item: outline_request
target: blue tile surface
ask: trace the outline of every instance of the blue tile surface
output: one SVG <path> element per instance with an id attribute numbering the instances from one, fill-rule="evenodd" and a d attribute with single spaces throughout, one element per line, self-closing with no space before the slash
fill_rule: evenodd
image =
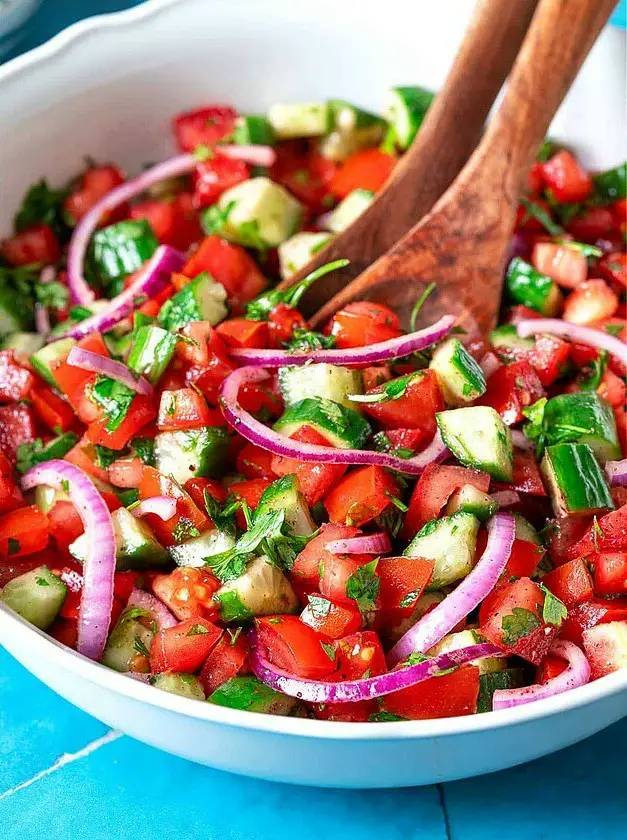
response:
<path id="1" fill-rule="evenodd" d="M 241 778 L 185 762 L 119 735 L 60 699 L 0 649 L 0 836 L 5 840 L 73 840 L 85 837 L 94 840 L 134 840 L 138 837 L 183 840 L 401 840 L 623 840 L 627 837 L 627 804 L 625 764 L 627 753 L 627 719 L 584 743 L 523 767 L 481 778 L 434 787 L 396 791 L 337 791 L 306 789 Z M 60 29 L 84 16 L 139 5 L 131 0 L 47 0 L 26 28 L 16 52 L 36 46 Z M 627 2 L 621 2 L 612 21 L 626 26 Z"/>

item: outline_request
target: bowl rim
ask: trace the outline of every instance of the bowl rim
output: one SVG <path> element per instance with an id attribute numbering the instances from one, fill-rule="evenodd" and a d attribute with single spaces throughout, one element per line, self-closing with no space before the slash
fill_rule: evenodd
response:
<path id="1" fill-rule="evenodd" d="M 9 646 L 15 649 L 24 644 L 61 671 L 69 671 L 93 684 L 141 703 L 147 703 L 160 709 L 214 724 L 269 733 L 326 740 L 396 740 L 438 738 L 477 733 L 524 724 L 539 718 L 549 717 L 582 707 L 627 690 L 627 668 L 562 694 L 510 709 L 459 717 L 392 722 L 356 723 L 314 720 L 305 718 L 283 717 L 226 708 L 161 691 L 91 660 L 60 643 L 0 603 L 0 641 L 9 637 L 16 642 Z M 150 0 L 130 9 L 86 18 L 61 31 L 47 42 L 13 59 L 0 67 L 0 85 L 42 64 L 58 58 L 84 37 L 96 31 L 138 24 L 185 0 Z"/>

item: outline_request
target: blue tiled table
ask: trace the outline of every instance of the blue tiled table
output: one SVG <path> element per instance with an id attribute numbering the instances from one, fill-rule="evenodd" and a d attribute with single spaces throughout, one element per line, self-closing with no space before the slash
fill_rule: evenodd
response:
<path id="1" fill-rule="evenodd" d="M 306 789 L 240 778 L 185 762 L 126 738 L 69 705 L 32 677 L 5 652 L 0 649 L 0 836 L 5 840 L 135 840 L 139 837 L 163 840 L 403 840 L 623 840 L 627 837 L 627 719 L 589 740 L 547 758 L 492 776 L 426 788 L 395 791 L 337 791 Z M 139 4 L 130 0 L 44 0 L 44 5 L 26 29 L 19 48 L 31 48 L 80 17 Z M 624 23 L 625 3 L 617 13 Z"/>

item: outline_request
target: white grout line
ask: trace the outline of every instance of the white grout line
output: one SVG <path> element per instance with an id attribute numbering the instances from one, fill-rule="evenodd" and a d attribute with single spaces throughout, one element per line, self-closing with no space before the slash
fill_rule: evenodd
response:
<path id="1" fill-rule="evenodd" d="M 0 801 L 28 787 L 39 780 L 72 763 L 88 756 L 102 747 L 122 737 L 123 733 L 115 730 L 109 730 L 105 735 L 95 740 L 88 744 L 76 753 L 67 753 L 62 755 L 54 764 L 38 773 L 31 778 L 0 794 Z"/>

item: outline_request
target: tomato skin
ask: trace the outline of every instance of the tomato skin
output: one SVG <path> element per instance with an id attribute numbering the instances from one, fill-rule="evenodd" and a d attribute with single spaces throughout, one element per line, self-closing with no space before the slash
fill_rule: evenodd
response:
<path id="1" fill-rule="evenodd" d="M 30 398 L 35 412 L 41 421 L 52 431 L 56 433 L 64 433 L 77 427 L 76 417 L 72 408 L 69 403 L 47 386 L 38 386 L 31 389 Z"/>
<path id="2" fill-rule="evenodd" d="M 623 252 L 612 252 L 605 255 L 599 264 L 599 270 L 605 279 L 619 286 L 627 287 L 627 253 Z"/>
<path id="3" fill-rule="evenodd" d="M 410 615 L 417 601 L 430 581 L 433 572 L 434 561 L 416 557 L 385 557 L 380 559 L 376 569 L 380 582 L 379 595 L 382 612 L 389 610 L 402 611 L 403 614 Z"/>
<path id="4" fill-rule="evenodd" d="M 197 164 L 194 181 L 193 205 L 198 210 L 214 204 L 225 191 L 249 179 L 250 175 L 250 168 L 244 161 L 232 159 L 218 153 L 211 158 Z"/>
<path id="5" fill-rule="evenodd" d="M 0 448 L 0 510 L 5 513 L 10 512 L 22 506 L 24 502 L 22 494 L 15 480 L 12 468 L 8 459 Z"/>
<path id="6" fill-rule="evenodd" d="M 614 595 L 627 594 L 627 552 L 618 552 L 594 553 L 588 558 L 594 569 L 594 593 L 598 595 Z"/>
<path id="7" fill-rule="evenodd" d="M 544 684 L 560 675 L 568 667 L 568 663 L 560 657 L 549 654 L 543 661 L 537 670 L 536 682 L 539 684 Z"/>
<path id="8" fill-rule="evenodd" d="M 598 519 L 598 527 L 595 528 L 594 524 L 590 524 L 584 535 L 576 542 L 572 543 L 564 550 L 563 555 L 567 559 L 574 559 L 578 557 L 586 557 L 595 552 L 610 552 L 627 550 L 627 503 L 621 507 L 603 516 Z"/>
<path id="9" fill-rule="evenodd" d="M 130 219 L 147 219 L 156 237 L 161 244 L 166 244 L 183 251 L 187 250 L 191 244 L 203 238 L 203 232 L 193 205 L 193 198 L 190 193 L 182 192 L 170 199 L 148 199 L 133 205 L 130 211 Z"/>
<path id="10" fill-rule="evenodd" d="M 384 305 L 363 301 L 348 304 L 336 313 L 324 330 L 325 334 L 333 335 L 336 339 L 336 345 L 338 349 L 343 349 L 361 347 L 399 337 L 403 335 L 398 317 L 394 312 Z"/>
<path id="11" fill-rule="evenodd" d="M 173 614 L 181 621 L 198 617 L 213 620 L 219 616 L 219 608 L 213 597 L 221 585 L 219 581 L 210 571 L 203 568 L 180 567 L 167 574 L 157 574 L 152 581 L 152 589 L 156 596 L 163 601 Z"/>
<path id="12" fill-rule="evenodd" d="M 280 615 L 268 617 L 256 618 L 255 623 L 259 645 L 269 661 L 291 674 L 308 679 L 321 679 L 329 676 L 338 667 L 324 649 L 321 643 L 329 643 L 329 639 L 315 631 L 296 616 L 290 615 Z"/>
<path id="13" fill-rule="evenodd" d="M 354 606 L 354 600 L 347 595 L 347 585 L 350 578 L 360 567 L 366 565 L 374 559 L 370 556 L 361 554 L 345 555 L 330 554 L 319 566 L 319 589 L 322 594 L 329 599 L 339 603 Z"/>
<path id="14" fill-rule="evenodd" d="M 361 632 L 355 632 L 335 642 L 336 655 L 338 670 L 333 676 L 334 680 L 344 681 L 362 679 L 367 672 L 373 677 L 387 672 L 385 656 L 380 640 L 375 632 L 369 630 Z"/>
<path id="15" fill-rule="evenodd" d="M 174 671 L 186 673 L 193 673 L 201 667 L 217 643 L 223 631 L 211 622 L 203 618 L 195 617 L 182 622 L 176 626 L 163 630 L 159 630 L 154 636 L 150 650 L 150 662 L 151 670 L 155 673 L 160 673 L 166 671 Z"/>
<path id="16" fill-rule="evenodd" d="M 520 656 L 533 664 L 538 665 L 546 655 L 557 632 L 557 628 L 545 623 L 542 616 L 545 595 L 538 585 L 525 576 L 514 581 L 506 583 L 491 592 L 484 600 L 480 608 L 480 632 L 486 639 L 509 653 Z M 506 618 L 512 619 L 516 616 L 515 609 L 524 610 L 529 616 L 529 620 L 533 615 L 533 629 L 523 635 L 515 634 L 503 625 Z"/>
<path id="17" fill-rule="evenodd" d="M 341 479 L 324 499 L 323 503 L 329 515 L 329 521 L 359 527 L 380 515 L 392 505 L 389 496 L 398 497 L 399 491 L 397 483 L 390 473 L 378 466 L 365 466 L 354 470 Z"/>
<path id="18" fill-rule="evenodd" d="M 551 242 L 537 242 L 534 246 L 532 254 L 532 265 L 543 274 L 550 277 L 563 288 L 572 289 L 576 288 L 587 279 L 588 271 L 587 259 L 582 253 L 565 245 Z"/>
<path id="19" fill-rule="evenodd" d="M 511 483 L 493 482 L 493 491 L 506 489 L 537 496 L 546 496 L 547 494 L 533 452 L 515 449 L 514 453 L 513 476 Z"/>
<path id="20" fill-rule="evenodd" d="M 182 273 L 191 279 L 204 271 L 208 271 L 214 279 L 226 288 L 230 306 L 239 314 L 243 305 L 261 293 L 267 284 L 266 279 L 253 259 L 243 247 L 226 241 L 217 235 L 209 235 L 202 240 L 198 248 L 189 258 L 182 269 Z"/>
<path id="21" fill-rule="evenodd" d="M 239 635 L 234 641 L 229 633 L 224 633 L 207 658 L 200 672 L 200 678 L 208 698 L 221 685 L 236 675 L 247 673 L 251 670 L 248 665 L 249 645 L 244 635 Z"/>
<path id="22" fill-rule="evenodd" d="M 564 306 L 563 319 L 574 324 L 589 325 L 596 321 L 612 317 L 617 310 L 619 302 L 618 297 L 603 279 L 592 279 L 584 282 L 567 298 Z"/>
<path id="23" fill-rule="evenodd" d="M 200 428 L 211 425 L 216 425 L 212 422 L 212 416 L 205 400 L 194 388 L 182 388 L 175 390 L 162 392 L 157 421 L 158 431 L 176 431 Z"/>
<path id="24" fill-rule="evenodd" d="M 393 377 L 388 365 L 383 364 L 379 365 L 375 365 L 361 369 L 361 373 L 365 392 L 370 391 L 378 386 L 390 381 Z"/>
<path id="25" fill-rule="evenodd" d="M 348 157 L 332 178 L 330 185 L 330 191 L 339 199 L 343 199 L 356 189 L 363 189 L 377 192 L 383 185 L 391 174 L 397 162 L 396 158 L 376 148 L 373 148 L 358 152 Z"/>
<path id="26" fill-rule="evenodd" d="M 375 700 L 364 700 L 355 702 L 341 703 L 312 704 L 311 709 L 316 719 L 321 720 L 356 723 L 363 722 L 368 722 L 377 711 L 378 706 Z"/>
<path id="27" fill-rule="evenodd" d="M 142 480 L 144 463 L 138 458 L 123 458 L 115 461 L 107 468 L 108 481 L 116 487 L 125 488 L 138 488 Z"/>
<path id="28" fill-rule="evenodd" d="M 279 303 L 273 308 L 268 317 L 269 343 L 271 347 L 282 348 L 284 343 L 288 341 L 292 338 L 295 329 L 307 329 L 308 325 L 306 320 L 296 308 L 284 303 Z"/>
<path id="29" fill-rule="evenodd" d="M 280 476 L 295 474 L 298 480 L 299 486 L 308 504 L 313 507 L 320 502 L 323 497 L 342 477 L 346 473 L 347 466 L 321 463 L 310 463 L 283 456 L 273 456 L 271 460 L 271 467 L 275 475 Z M 330 445 L 327 439 L 311 427 L 305 426 L 290 435 L 291 440 L 309 444 L 329 447 Z"/>
<path id="30" fill-rule="evenodd" d="M 478 668 L 471 665 L 464 665 L 451 673 L 428 679 L 411 687 L 389 694 L 383 698 L 383 706 L 386 711 L 407 719 L 422 720 L 468 715 L 476 712 L 480 686 Z"/>
<path id="31" fill-rule="evenodd" d="M 331 161 L 323 157 L 313 148 L 305 148 L 300 141 L 280 143 L 276 149 L 277 158 L 270 171 L 271 179 L 287 188 L 293 195 L 306 205 L 312 213 L 317 214 L 323 212 L 326 207 L 325 203 L 329 196 L 329 186 L 337 170 L 336 165 Z"/>
<path id="32" fill-rule="evenodd" d="M 426 369 L 410 379 L 402 396 L 397 399 L 376 403 L 365 403 L 362 407 L 365 413 L 374 418 L 385 428 L 416 428 L 422 430 L 426 439 L 432 438 L 436 430 L 435 414 L 445 408 L 443 398 L 435 371 Z M 369 392 L 374 394 L 382 392 L 385 386 L 379 386 Z"/>
<path id="33" fill-rule="evenodd" d="M 236 461 L 236 469 L 239 474 L 244 475 L 247 479 L 264 478 L 273 481 L 278 475 L 272 468 L 273 458 L 272 454 L 261 448 L 250 443 L 248 443 L 239 451 Z"/>
<path id="34" fill-rule="evenodd" d="M 451 495 L 466 484 L 470 484 L 478 490 L 486 494 L 490 485 L 490 476 L 486 473 L 461 467 L 430 464 L 424 470 L 415 486 L 410 499 L 402 531 L 403 538 L 409 540 L 429 521 L 437 517 Z"/>
<path id="35" fill-rule="evenodd" d="M 269 479 L 261 478 L 238 482 L 232 485 L 230 489 L 234 496 L 244 500 L 253 511 L 257 508 L 262 495 L 266 488 L 272 483 Z M 246 521 L 242 510 L 238 510 L 236 514 L 236 521 L 240 528 L 246 529 Z"/>
<path id="36" fill-rule="evenodd" d="M 572 235 L 576 241 L 580 241 L 593 243 L 598 239 L 611 237 L 615 229 L 615 221 L 610 208 L 602 206 L 588 208 L 578 215 L 568 224 L 567 229 L 568 233 Z"/>
<path id="37" fill-rule="evenodd" d="M 359 528 L 338 524 L 326 523 L 321 526 L 319 534 L 312 539 L 297 557 L 292 568 L 289 573 L 290 581 L 316 588 L 318 584 L 320 575 L 320 568 L 334 557 L 326 548 L 327 543 L 334 540 L 351 538 L 360 534 Z"/>
<path id="38" fill-rule="evenodd" d="M 90 476 L 104 482 L 108 482 L 109 479 L 107 470 L 97 465 L 96 460 L 96 451 L 93 443 L 84 435 L 82 439 L 64 456 L 64 460 L 74 464 L 85 472 Z"/>
<path id="39" fill-rule="evenodd" d="M 10 350 L 0 351 L 0 402 L 15 402 L 27 398 L 34 384 L 35 379 L 32 373 L 17 362 L 14 351 Z"/>
<path id="40" fill-rule="evenodd" d="M 37 437 L 35 421 L 31 407 L 23 403 L 16 403 L 0 407 L 0 449 L 12 465 L 16 463 L 18 449 L 20 444 L 34 441 Z"/>
<path id="41" fill-rule="evenodd" d="M 578 558 L 559 567 L 546 575 L 542 579 L 542 583 L 558 598 L 568 607 L 572 607 L 589 600 L 594 596 L 592 578 L 584 561 Z"/>
<path id="42" fill-rule="evenodd" d="M 0 559 L 12 559 L 37 552 L 47 548 L 49 537 L 49 527 L 47 517 L 36 505 L 16 509 L 0 516 Z"/>
<path id="43" fill-rule="evenodd" d="M 245 383 L 239 388 L 238 399 L 241 407 L 250 413 L 255 414 L 262 412 L 270 417 L 275 418 L 279 416 L 284 410 L 283 402 L 278 390 L 276 378 L 264 383 Z"/>
<path id="44" fill-rule="evenodd" d="M 269 345 L 269 329 L 267 321 L 253 321 L 243 318 L 234 318 L 224 321 L 216 327 L 217 333 L 228 347 L 266 349 Z"/>
<path id="45" fill-rule="evenodd" d="M 108 422 L 106 417 L 89 424 L 86 434 L 90 441 L 117 450 L 123 449 L 134 436 L 149 422 L 155 418 L 157 412 L 150 398 L 142 395 L 136 395 L 133 400 L 125 417 L 115 431 L 109 432 L 106 427 Z"/>
<path id="46" fill-rule="evenodd" d="M 571 153 L 566 150 L 560 150 L 542 165 L 542 175 L 545 183 L 551 190 L 558 201 L 564 203 L 568 203 L 584 201 L 590 196 L 593 190 L 593 185 L 591 177 L 581 166 Z"/>
<path id="47" fill-rule="evenodd" d="M 599 624 L 627 620 L 627 598 L 615 598 L 609 599 L 598 598 L 576 606 L 568 611 L 568 615 L 560 630 L 560 637 L 572 642 L 581 647 L 583 642 L 583 631 Z"/>
<path id="48" fill-rule="evenodd" d="M 49 512 L 48 517 L 50 535 L 60 549 L 67 550 L 70 544 L 82 534 L 84 530 L 83 523 L 73 503 L 69 501 L 58 501 Z"/>
<path id="49" fill-rule="evenodd" d="M 85 171 L 79 181 L 78 185 L 65 200 L 64 209 L 67 216 L 76 224 L 106 195 L 124 182 L 125 178 L 121 170 L 111 164 L 98 167 L 93 167 Z M 106 214 L 105 218 L 101 222 L 101 226 L 115 222 L 125 218 L 128 210 L 128 205 L 124 204 Z"/>
<path id="50" fill-rule="evenodd" d="M 357 608 L 346 605 L 338 604 L 317 595 L 318 601 L 314 600 L 312 607 L 311 595 L 309 604 L 300 615 L 300 620 L 316 631 L 332 639 L 339 639 L 360 629 L 362 624 L 362 617 Z M 322 608 L 321 605 L 326 603 L 326 607 Z"/>
<path id="51" fill-rule="evenodd" d="M 38 263 L 45 265 L 50 265 L 59 261 L 61 257 L 61 248 L 52 230 L 46 224 L 37 224 L 31 226 L 7 239 L 0 244 L 0 255 L 5 262 L 12 266 L 23 266 Z"/>
<path id="52" fill-rule="evenodd" d="M 201 532 L 211 528 L 211 522 L 203 510 L 194 503 L 187 492 L 167 476 L 163 475 L 152 467 L 144 466 L 142 480 L 139 487 L 139 496 L 141 500 L 155 496 L 164 495 L 177 499 L 177 512 L 173 518 L 165 522 L 153 514 L 147 514 L 145 520 L 155 533 L 159 542 L 168 547 L 183 540 L 175 539 L 178 530 L 181 525 L 189 524 Z"/>
<path id="53" fill-rule="evenodd" d="M 568 359 L 570 350 L 568 342 L 554 336 L 546 335 L 541 335 L 536 337 L 535 346 L 527 353 L 527 360 L 536 371 L 542 385 L 546 387 L 552 384 L 561 374 Z"/>
<path id="54" fill-rule="evenodd" d="M 81 368 L 68 364 L 65 357 L 56 360 L 50 368 L 59 389 L 67 398 L 74 410 L 78 412 L 81 408 L 87 385 L 95 381 L 96 375 Z M 92 333 L 78 341 L 76 346 L 80 348 L 108 358 L 109 353 L 102 337 L 97 333 Z M 92 412 L 89 416 L 85 415 L 85 422 L 91 422 L 98 413 L 98 407 L 93 404 Z"/>
<path id="55" fill-rule="evenodd" d="M 522 409 L 531 405 L 546 394 L 535 369 L 526 361 L 518 361 L 508 365 L 502 365 L 488 378 L 486 391 L 476 403 L 493 407 L 499 414 L 507 426 L 511 426 L 523 420 Z"/>
<path id="56" fill-rule="evenodd" d="M 179 148 L 184 152 L 191 152 L 199 146 L 204 145 L 211 146 L 231 133 L 233 129 L 237 113 L 231 106 L 219 104 L 209 106 L 180 113 L 173 118 L 172 126 Z"/>

